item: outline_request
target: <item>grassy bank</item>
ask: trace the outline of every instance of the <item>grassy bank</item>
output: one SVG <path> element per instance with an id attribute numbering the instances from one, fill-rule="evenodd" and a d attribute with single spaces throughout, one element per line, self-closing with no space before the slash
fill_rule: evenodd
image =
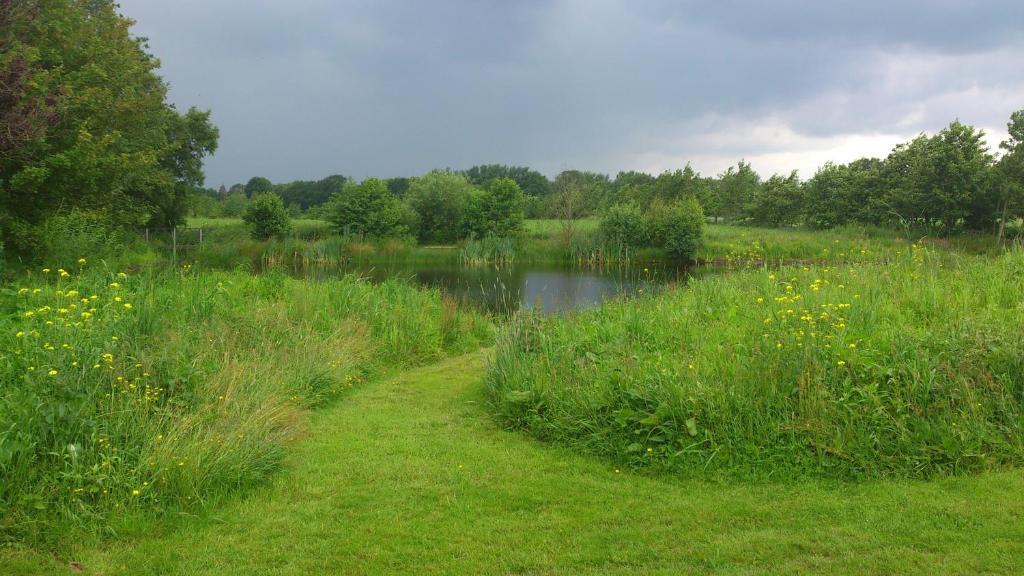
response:
<path id="1" fill-rule="evenodd" d="M 390 280 L 376 286 L 349 276 L 310 284 L 278 274 L 197 273 L 184 269 L 126 274 L 97 263 L 84 263 L 69 270 L 43 269 L 27 274 L 0 294 L 0 423 L 0 540 L 48 542 L 66 537 L 69 530 L 117 527 L 129 518 L 201 508 L 245 487 L 258 484 L 278 468 L 289 442 L 305 427 L 305 412 L 384 372 L 433 361 L 490 341 L 490 322 L 458 308 L 439 294 Z"/>
<path id="2" fill-rule="evenodd" d="M 930 238 L 906 232 L 872 226 L 850 225 L 828 230 L 811 230 L 795 228 L 764 228 L 718 224 L 711 224 L 705 227 L 703 244 L 698 254 L 698 259 L 705 262 L 727 265 L 741 265 L 798 261 L 827 262 L 866 262 L 886 260 L 903 252 L 914 243 L 937 250 L 974 254 L 996 254 L 1000 249 L 993 234 L 964 234 L 948 238 Z"/>
<path id="3" fill-rule="evenodd" d="M 668 257 L 659 249 L 640 249 L 626 253 L 604 244 L 598 231 L 599 219 L 590 218 L 576 221 L 569 230 L 559 220 L 526 220 L 523 236 L 515 241 L 498 239 L 468 240 L 452 246 L 420 246 L 409 240 L 374 240 L 333 235 L 325 222 L 313 220 L 297 221 L 291 236 L 285 239 L 258 241 L 250 239 L 241 219 L 192 219 L 188 225 L 204 228 L 204 243 L 186 241 L 180 257 L 206 267 L 229 269 L 244 266 L 259 268 L 280 267 L 297 270 L 315 267 L 387 262 L 492 264 L 525 263 L 560 263 L 593 266 L 620 262 L 625 258 L 635 262 L 664 262 Z M 791 262 L 870 262 L 884 261 L 902 252 L 915 242 L 937 250 L 972 254 L 997 253 L 999 249 L 992 235 L 972 234 L 943 239 L 918 237 L 893 230 L 867 226 L 849 226 L 823 231 L 788 228 L 761 228 L 708 223 L 697 259 L 703 263 L 736 267 Z"/>
<path id="4" fill-rule="evenodd" d="M 489 397 L 497 413 L 509 425 L 624 465 L 659 469 L 683 476 L 777 477 L 926 477 L 991 469 L 1024 463 L 1024 298 L 1019 288 L 1024 272 L 1024 252 L 1017 250 L 994 259 L 949 256 L 915 246 L 887 265 L 871 264 L 750 270 L 693 281 L 688 288 L 637 301 L 619 302 L 569 318 L 522 317 L 502 338 L 488 378 Z"/>
<path id="5" fill-rule="evenodd" d="M 486 359 L 474 353 L 363 386 L 342 401 L 314 414 L 305 440 L 294 447 L 287 467 L 272 483 L 211 513 L 151 526 L 101 546 L 77 541 L 59 555 L 0 549 L 0 573 L 31 576 L 67 573 L 72 561 L 84 574 L 140 576 L 195 576 L 345 574 L 665 574 L 856 574 L 860 575 L 1017 574 L 1024 568 L 1023 473 L 1012 471 L 935 481 L 716 483 L 640 475 L 499 429 L 481 404 L 479 382 Z"/>

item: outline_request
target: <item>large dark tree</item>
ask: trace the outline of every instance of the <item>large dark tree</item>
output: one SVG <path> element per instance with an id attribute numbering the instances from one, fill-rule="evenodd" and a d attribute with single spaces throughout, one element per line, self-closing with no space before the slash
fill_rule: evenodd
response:
<path id="1" fill-rule="evenodd" d="M 475 166 L 464 172 L 467 178 L 473 185 L 482 186 L 491 181 L 501 178 L 508 178 L 514 181 L 527 197 L 540 197 L 549 193 L 551 184 L 547 177 L 536 171 L 524 166 L 510 166 L 497 164 Z"/>
<path id="2" fill-rule="evenodd" d="M 1004 235 L 1006 224 L 1013 219 L 1024 217 L 1024 109 L 1012 113 L 1008 126 L 1009 138 L 1000 144 L 1000 148 L 1005 151 L 998 164 L 997 197 L 998 234 L 1001 241 Z"/>
<path id="3" fill-rule="evenodd" d="M 746 218 L 752 205 L 754 198 L 760 187 L 760 178 L 748 162 L 740 160 L 736 167 L 729 167 L 726 172 L 720 175 L 717 189 L 719 214 L 729 221 L 740 221 Z"/>
<path id="4" fill-rule="evenodd" d="M 98 214 L 112 225 L 136 226 L 151 222 L 178 222 L 186 215 L 188 190 L 202 183 L 201 160 L 216 148 L 217 134 L 206 113 L 191 110 L 183 116 L 166 103 L 166 85 L 156 73 L 158 61 L 148 53 L 145 43 L 130 34 L 131 21 L 119 15 L 112 0 L 0 0 L 0 239 L 10 251 L 30 256 L 36 247 L 41 226 L 49 217 L 75 210 Z"/>
<path id="5" fill-rule="evenodd" d="M 979 211 L 990 211 L 990 207 L 980 206 L 976 203 L 987 194 L 992 182 L 990 169 L 993 161 L 983 141 L 984 132 L 954 120 L 948 127 L 931 137 L 922 134 L 910 142 L 896 147 L 886 161 L 887 192 L 885 202 L 901 221 L 914 225 L 924 225 L 949 233 L 962 226 L 975 227 L 986 218 L 980 216 Z"/>

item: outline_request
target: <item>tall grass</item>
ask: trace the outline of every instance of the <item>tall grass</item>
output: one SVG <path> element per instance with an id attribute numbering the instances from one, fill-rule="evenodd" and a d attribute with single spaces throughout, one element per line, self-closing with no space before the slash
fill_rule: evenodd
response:
<path id="1" fill-rule="evenodd" d="M 490 264 L 509 265 L 515 261 L 516 253 L 516 240 L 512 238 L 503 238 L 491 236 L 487 236 L 480 239 L 470 238 L 463 242 L 459 249 L 460 260 L 463 265 L 485 265 Z"/>
<path id="2" fill-rule="evenodd" d="M 69 527 L 103 527 L 117 515 L 192 509 L 263 480 L 278 467 L 288 442 L 301 430 L 305 412 L 384 372 L 429 361 L 473 348 L 490 339 L 490 324 L 478 315 L 455 308 L 436 291 L 420 290 L 395 280 L 373 285 L 350 276 L 310 284 L 273 272 L 258 277 L 240 273 L 195 273 L 188 267 L 164 273 L 131 275 L 86 263 L 67 270 L 48 269 L 28 274 L 0 297 L 0 539 L 52 540 Z"/>
<path id="3" fill-rule="evenodd" d="M 494 411 L 510 426 L 633 466 L 654 468 L 680 475 L 758 478 L 817 476 L 851 478 L 890 476 L 917 477 L 962 473 L 1024 463 L 1024 291 L 1024 252 L 1016 250 L 993 259 L 942 255 L 915 244 L 891 263 L 747 270 L 693 281 L 687 288 L 640 300 L 608 304 L 600 309 L 561 319 L 521 315 L 501 338 L 486 381 Z"/>
<path id="4" fill-rule="evenodd" d="M 928 238 L 891 229 L 867 225 L 848 225 L 828 230 L 819 231 L 797 228 L 764 228 L 719 224 L 705 226 L 703 244 L 697 257 L 703 262 L 727 265 L 743 265 L 800 261 L 819 262 L 859 262 L 884 261 L 903 252 L 916 242 L 928 247 L 965 253 L 998 253 L 1000 248 L 992 234 L 965 234 L 949 238 Z"/>

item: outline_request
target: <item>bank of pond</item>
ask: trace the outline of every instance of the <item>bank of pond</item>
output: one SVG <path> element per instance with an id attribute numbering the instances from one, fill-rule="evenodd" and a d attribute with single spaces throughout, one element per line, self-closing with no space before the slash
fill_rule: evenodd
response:
<path id="1" fill-rule="evenodd" d="M 486 403 L 500 424 L 630 468 L 679 476 L 754 482 L 824 477 L 843 480 L 885 477 L 924 478 L 1019 466 L 1024 458 L 1024 250 L 977 256 L 918 243 L 882 248 L 848 241 L 823 243 L 833 258 L 777 265 L 755 252 L 740 254 L 722 267 L 644 262 L 602 266 L 566 263 L 350 262 L 320 266 L 251 265 L 225 271 L 185 252 L 178 263 L 118 267 L 83 256 L 72 264 L 28 270 L 2 291 L 0 421 L 13 423 L 0 432 L 0 527 L 5 539 L 53 543 L 72 530 L 102 527 L 124 515 L 149 515 L 208 507 L 273 475 L 302 431 L 307 412 L 383 375 L 497 344 L 484 380 Z"/>

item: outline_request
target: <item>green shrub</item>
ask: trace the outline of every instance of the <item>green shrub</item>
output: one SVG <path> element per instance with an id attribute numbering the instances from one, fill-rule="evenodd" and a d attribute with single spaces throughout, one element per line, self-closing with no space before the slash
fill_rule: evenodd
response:
<path id="1" fill-rule="evenodd" d="M 280 196 L 273 193 L 264 193 L 254 196 L 242 215 L 242 219 L 248 226 L 253 239 L 264 240 L 274 237 L 282 237 L 288 234 L 291 229 L 291 220 Z"/>
<path id="2" fill-rule="evenodd" d="M 355 235 L 382 238 L 400 237 L 409 234 L 414 221 L 408 209 L 389 191 L 385 182 L 376 178 L 369 178 L 360 183 L 348 182 L 341 189 L 333 195 L 327 209 L 327 217 L 336 233 L 344 235 Z"/>
<path id="3" fill-rule="evenodd" d="M 696 199 L 690 197 L 667 203 L 654 202 L 649 209 L 647 218 L 651 244 L 664 249 L 669 256 L 676 259 L 689 261 L 694 259 L 700 246 L 705 218 L 702 209 Z"/>
<path id="4" fill-rule="evenodd" d="M 604 240 L 625 249 L 631 250 L 649 245 L 649 237 L 647 223 L 643 212 L 634 204 L 617 204 L 609 208 L 600 222 L 599 229 Z"/>

